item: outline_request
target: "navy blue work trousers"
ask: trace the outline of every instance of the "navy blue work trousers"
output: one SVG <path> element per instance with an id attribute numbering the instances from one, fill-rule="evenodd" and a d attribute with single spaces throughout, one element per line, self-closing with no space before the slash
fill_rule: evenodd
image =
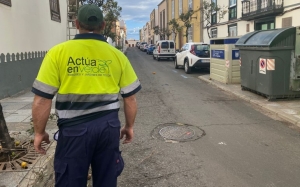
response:
<path id="1" fill-rule="evenodd" d="M 124 163 L 119 149 L 120 135 L 120 122 L 118 116 L 118 112 L 112 112 L 105 116 L 99 118 L 95 120 L 78 125 L 67 127 L 63 127 L 59 129 L 59 133 L 54 161 L 55 179 L 55 187 L 87 187 L 87 179 L 89 167 L 90 165 L 92 169 L 93 187 L 117 187 L 117 178 L 121 173 L 124 167 Z"/>

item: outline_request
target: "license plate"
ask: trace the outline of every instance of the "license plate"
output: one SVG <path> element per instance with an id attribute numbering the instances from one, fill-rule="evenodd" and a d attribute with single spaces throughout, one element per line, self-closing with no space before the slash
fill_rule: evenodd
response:
<path id="1" fill-rule="evenodd" d="M 201 60 L 202 63 L 209 63 L 211 61 L 209 60 Z"/>

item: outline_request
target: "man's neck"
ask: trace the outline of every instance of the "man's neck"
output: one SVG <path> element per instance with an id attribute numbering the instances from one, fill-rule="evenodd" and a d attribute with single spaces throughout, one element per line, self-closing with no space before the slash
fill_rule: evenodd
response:
<path id="1" fill-rule="evenodd" d="M 94 31 L 93 31 L 79 30 L 79 34 L 88 34 L 92 33 L 97 34 L 102 34 L 100 32 Z"/>

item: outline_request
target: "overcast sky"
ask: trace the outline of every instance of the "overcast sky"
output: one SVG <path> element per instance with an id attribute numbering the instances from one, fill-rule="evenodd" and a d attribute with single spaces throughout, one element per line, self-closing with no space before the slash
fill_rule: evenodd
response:
<path id="1" fill-rule="evenodd" d="M 154 10 L 152 9 L 157 9 L 157 5 L 163 0 L 141 0 L 143 1 L 137 0 L 117 0 L 118 4 L 122 7 L 121 18 L 121 19 L 125 20 L 125 21 L 127 28 L 127 39 L 139 39 L 139 29 L 140 29 L 145 25 L 147 21 L 150 21 L 150 13 Z"/>

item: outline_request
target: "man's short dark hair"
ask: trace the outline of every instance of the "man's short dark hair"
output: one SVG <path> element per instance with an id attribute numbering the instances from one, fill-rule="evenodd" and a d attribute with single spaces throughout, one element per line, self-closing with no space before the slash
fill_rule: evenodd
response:
<path id="1" fill-rule="evenodd" d="M 101 31 L 101 24 L 97 25 L 87 25 L 80 22 L 79 21 L 80 28 L 81 28 L 88 31 L 97 31 L 97 32 Z"/>

